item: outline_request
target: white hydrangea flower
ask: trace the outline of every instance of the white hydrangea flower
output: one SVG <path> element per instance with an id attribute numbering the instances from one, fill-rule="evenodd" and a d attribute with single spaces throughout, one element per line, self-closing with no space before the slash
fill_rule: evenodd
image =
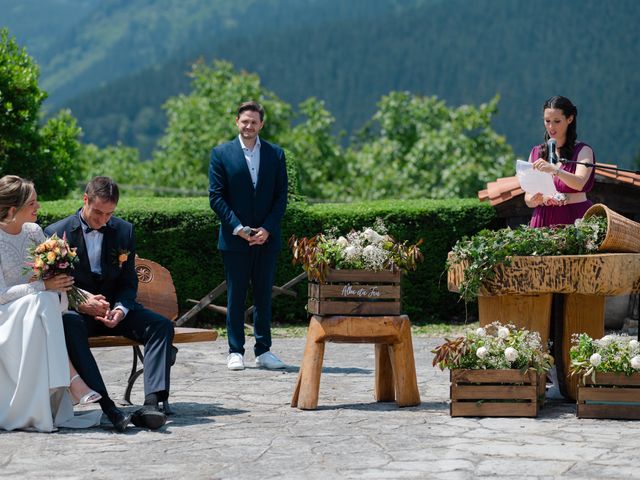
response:
<path id="1" fill-rule="evenodd" d="M 347 240 L 344 236 L 340 236 L 336 241 L 336 244 L 343 248 L 346 248 L 349 244 Z"/>
<path id="2" fill-rule="evenodd" d="M 613 338 L 611 335 L 606 335 L 600 339 L 600 343 L 604 346 L 607 346 L 611 344 L 614 339 Z"/>
<path id="3" fill-rule="evenodd" d="M 640 344 L 639 343 L 637 340 L 633 339 L 634 340 L 629 341 L 629 346 L 630 350 L 634 351 L 637 350 Z"/>
<path id="4" fill-rule="evenodd" d="M 600 354 L 596 353 L 592 354 L 589 361 L 592 366 L 596 367 L 600 365 L 602 361 L 602 358 Z"/>
<path id="5" fill-rule="evenodd" d="M 512 347 L 509 347 L 504 350 L 504 355 L 508 362 L 513 362 L 517 359 L 518 353 L 516 349 Z"/>
<path id="6" fill-rule="evenodd" d="M 635 355 L 637 356 L 632 357 L 630 361 L 631 367 L 636 370 L 639 370 L 640 368 L 640 356 Z"/>
<path id="7" fill-rule="evenodd" d="M 476 352 L 476 356 L 481 359 L 483 359 L 487 356 L 488 352 L 486 347 L 479 347 Z"/>
<path id="8" fill-rule="evenodd" d="M 508 338 L 508 337 L 510 333 L 509 329 L 506 327 L 500 327 L 498 330 L 498 337 L 504 339 Z"/>
<path id="9" fill-rule="evenodd" d="M 367 228 L 364 232 L 363 234 L 366 239 L 367 240 L 371 243 L 376 244 L 383 242 L 385 239 L 385 237 L 379 234 L 374 230 L 370 228 Z"/>
<path id="10" fill-rule="evenodd" d="M 486 330 L 483 328 L 481 327 L 476 330 L 476 335 L 482 337 L 486 336 Z"/>
<path id="11" fill-rule="evenodd" d="M 344 250 L 345 257 L 348 258 L 346 259 L 352 258 L 357 255 L 357 247 L 356 247 L 352 245 L 348 245 Z"/>

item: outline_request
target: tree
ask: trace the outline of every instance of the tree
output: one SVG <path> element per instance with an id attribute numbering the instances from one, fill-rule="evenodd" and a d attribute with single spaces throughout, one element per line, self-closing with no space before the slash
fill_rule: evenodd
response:
<path id="1" fill-rule="evenodd" d="M 38 123 L 40 108 L 47 94 L 38 87 L 39 68 L 25 50 L 18 46 L 14 38 L 10 37 L 7 29 L 1 29 L 0 34 L 0 175 L 15 174 L 33 180 L 40 195 L 44 198 L 52 199 L 66 196 L 74 187 L 81 174 L 81 169 L 75 166 L 79 150 L 78 138 L 81 132 L 75 120 L 68 111 L 63 111 L 51 119 L 41 128 Z"/>
<path id="2" fill-rule="evenodd" d="M 230 63 L 216 60 L 211 67 L 201 62 L 195 64 L 191 73 L 192 81 L 192 91 L 188 94 L 170 98 L 164 105 L 168 119 L 168 125 L 150 164 L 155 185 L 204 190 L 208 187 L 208 169 L 210 152 L 213 147 L 234 137 L 237 133 L 234 121 L 236 107 L 243 101 L 256 100 L 264 106 L 266 112 L 265 125 L 261 135 L 270 140 L 278 143 L 280 136 L 290 129 L 290 122 L 293 114 L 291 107 L 261 85 L 258 75 L 245 73 L 236 73 Z"/>
<path id="3" fill-rule="evenodd" d="M 497 111 L 498 96 L 479 107 L 465 105 L 451 109 L 435 97 L 423 97 L 404 92 L 393 92 L 382 98 L 373 119 L 363 129 L 346 153 L 348 170 L 343 186 L 343 199 L 422 198 L 427 197 L 436 198 L 473 197 L 487 182 L 512 173 L 515 158 L 511 148 L 491 127 L 491 118 Z"/>

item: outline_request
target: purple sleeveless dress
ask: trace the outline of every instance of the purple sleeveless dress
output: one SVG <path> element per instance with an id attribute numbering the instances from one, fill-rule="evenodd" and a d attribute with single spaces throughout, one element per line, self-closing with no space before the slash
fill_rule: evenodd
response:
<path id="1" fill-rule="evenodd" d="M 548 206 L 540 205 L 534 209 L 530 223 L 530 227 L 544 227 L 556 225 L 560 225 L 573 224 L 577 218 L 581 218 L 588 209 L 593 203 L 587 199 L 586 201 L 562 206 Z M 581 190 L 575 190 L 569 187 L 556 175 L 553 180 L 557 191 L 563 193 L 588 192 L 593 188 L 595 176 L 595 168 L 591 168 L 591 172 L 589 178 Z M 582 143 L 576 143 L 571 161 L 576 161 L 580 151 L 588 144 Z M 572 163 L 561 164 L 561 169 L 574 174 L 578 164 Z M 531 159 L 535 162 L 538 158 L 539 146 L 534 146 L 531 152 Z M 595 165 L 595 152 L 593 158 Z"/>

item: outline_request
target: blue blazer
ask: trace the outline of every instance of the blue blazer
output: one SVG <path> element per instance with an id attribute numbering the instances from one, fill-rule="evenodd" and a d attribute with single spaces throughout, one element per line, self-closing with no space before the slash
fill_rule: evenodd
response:
<path id="1" fill-rule="evenodd" d="M 218 241 L 218 250 L 249 253 L 250 247 L 243 238 L 233 234 L 233 230 L 239 225 L 254 227 L 262 227 L 270 233 L 269 240 L 261 247 L 270 252 L 277 252 L 282 245 L 280 225 L 286 208 L 288 184 L 285 155 L 282 149 L 261 139 L 260 162 L 257 185 L 254 189 L 249 170 L 239 139 L 237 137 L 232 141 L 222 144 L 214 148 L 211 154 L 209 169 L 209 197 L 211 207 L 220 219 L 220 225 Z"/>
<path id="2" fill-rule="evenodd" d="M 104 295 L 112 307 L 118 302 L 132 311 L 143 307 L 135 301 L 138 287 L 138 279 L 135 269 L 135 238 L 132 224 L 116 217 L 111 217 L 104 230 L 101 254 L 101 275 L 92 274 L 83 233 L 79 212 L 55 223 L 45 228 L 45 234 L 49 236 L 56 233 L 61 239 L 65 233 L 70 247 L 77 247 L 77 255 L 79 259 L 72 272 L 76 286 L 92 293 Z M 120 267 L 117 256 L 125 251 L 129 252 L 128 259 Z"/>

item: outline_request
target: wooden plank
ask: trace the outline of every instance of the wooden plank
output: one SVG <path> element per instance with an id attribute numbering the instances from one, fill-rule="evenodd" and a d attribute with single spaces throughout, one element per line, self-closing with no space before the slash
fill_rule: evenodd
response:
<path id="1" fill-rule="evenodd" d="M 546 345 L 550 335 L 550 322 L 552 303 L 552 293 L 545 294 L 517 295 L 483 296 L 478 297 L 478 302 L 480 325 L 484 326 L 495 321 L 505 324 L 511 323 L 518 327 L 537 332 L 540 334 L 542 345 Z"/>
<path id="2" fill-rule="evenodd" d="M 357 270 L 338 270 L 330 269 L 325 278 L 325 283 L 338 282 L 359 282 L 390 283 L 400 283 L 401 275 L 399 270 L 394 272 L 390 271 L 379 271 Z"/>
<path id="3" fill-rule="evenodd" d="M 400 299 L 401 293 L 400 285 L 345 284 L 338 285 L 334 284 L 319 284 L 310 282 L 308 286 L 308 293 L 309 297 L 323 300 L 328 298 L 343 299 L 355 299 L 361 301 L 368 301 L 382 299 Z"/>
<path id="4" fill-rule="evenodd" d="M 571 341 L 574 334 L 586 333 L 592 338 L 601 338 L 604 334 L 604 320 L 605 296 L 573 294 L 565 296 L 563 327 L 563 335 L 561 340 L 563 364 L 565 365 L 566 391 L 561 393 L 575 401 L 579 378 L 574 375 L 570 375 L 568 366 L 571 366 L 570 351 L 572 345 Z M 558 372 L 559 376 L 564 372 Z"/>
<path id="5" fill-rule="evenodd" d="M 587 387 L 580 387 L 578 390 L 578 401 L 581 402 L 591 401 L 610 402 L 638 402 L 640 405 L 640 389 L 634 388 L 609 388 Z"/>
<path id="6" fill-rule="evenodd" d="M 537 384 L 537 374 L 533 371 L 527 371 L 523 374 L 520 370 L 514 369 L 484 370 L 452 369 L 450 373 L 451 382 L 459 384 L 462 383 L 504 383 Z"/>
<path id="7" fill-rule="evenodd" d="M 450 413 L 452 417 L 463 416 L 496 417 L 536 417 L 538 412 L 536 403 L 515 403 L 501 402 L 497 403 L 487 402 L 452 402 L 450 405 Z"/>
<path id="8" fill-rule="evenodd" d="M 357 315 L 399 315 L 401 310 L 400 302 L 389 302 L 385 301 L 375 302 L 331 302 L 325 301 L 321 302 L 316 299 L 310 298 L 307 305 L 307 309 L 310 314 L 323 315 L 348 315 L 352 314 Z"/>
<path id="9" fill-rule="evenodd" d="M 176 327 L 174 336 L 173 343 L 186 343 L 210 341 L 215 341 L 218 336 L 218 332 L 214 330 L 196 328 L 180 327 Z M 122 336 L 99 336 L 89 338 L 89 344 L 91 348 L 131 346 L 142 345 L 142 344 Z"/>
<path id="10" fill-rule="evenodd" d="M 513 257 L 510 267 L 496 266 L 496 277 L 485 282 L 480 293 L 484 295 L 509 295 L 543 293 L 577 293 L 589 295 L 618 295 L 638 292 L 640 285 L 637 280 L 640 276 L 640 253 L 609 253 L 605 254 L 558 256 L 523 256 Z M 452 266 L 448 271 L 448 288 L 452 291 L 459 291 L 459 286 L 463 279 L 466 266 L 463 262 Z"/>
<path id="11" fill-rule="evenodd" d="M 597 418 L 620 419 L 640 419 L 640 407 L 632 406 L 623 406 L 599 405 L 578 403 L 577 408 L 577 418 Z"/>
<path id="12" fill-rule="evenodd" d="M 176 327 L 173 342 L 174 344 L 179 343 L 206 342 L 204 341 L 215 341 L 218 336 L 218 332 L 214 330 L 196 328 Z"/>
<path id="13" fill-rule="evenodd" d="M 470 400 L 468 399 L 482 400 L 515 399 L 520 400 L 527 399 L 535 402 L 537 395 L 537 387 L 534 385 L 525 385 L 521 386 L 515 385 L 484 386 L 472 385 L 453 385 L 451 391 L 451 400 Z"/>
<path id="14" fill-rule="evenodd" d="M 590 375 L 585 378 L 585 384 L 588 385 L 600 385 L 598 386 L 607 385 L 636 386 L 640 387 L 640 374 L 627 375 L 622 373 L 596 373 L 596 382 L 594 383 Z M 582 386 L 582 379 L 580 384 Z"/>

